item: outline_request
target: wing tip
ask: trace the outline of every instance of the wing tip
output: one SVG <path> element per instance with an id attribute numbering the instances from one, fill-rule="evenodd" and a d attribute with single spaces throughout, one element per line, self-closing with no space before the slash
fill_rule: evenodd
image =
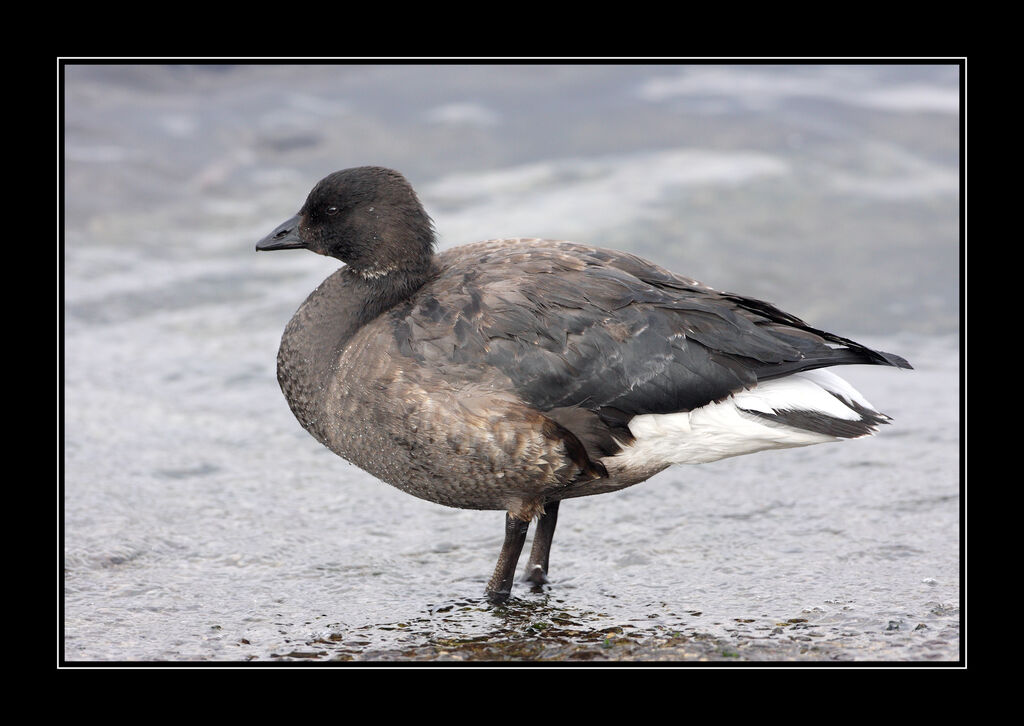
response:
<path id="1" fill-rule="evenodd" d="M 913 370 L 913 366 L 903 357 L 895 354 L 879 351 L 875 351 L 884 361 L 887 364 L 894 367 L 904 369 Z"/>

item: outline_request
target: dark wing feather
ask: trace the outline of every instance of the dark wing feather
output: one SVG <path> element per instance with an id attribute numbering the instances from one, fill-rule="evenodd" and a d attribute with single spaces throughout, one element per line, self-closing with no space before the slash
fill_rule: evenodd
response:
<path id="1" fill-rule="evenodd" d="M 394 312 L 400 351 L 435 366 L 441 375 L 482 379 L 497 370 L 511 381 L 518 396 L 541 411 L 580 408 L 595 412 L 608 422 L 625 421 L 640 413 L 668 413 L 694 409 L 766 379 L 820 367 L 851 363 L 881 364 L 910 367 L 904 360 L 814 328 L 765 302 L 717 291 L 629 254 L 555 242 L 512 243 L 505 241 L 466 246 L 441 255 L 441 273 L 426 292 Z"/>

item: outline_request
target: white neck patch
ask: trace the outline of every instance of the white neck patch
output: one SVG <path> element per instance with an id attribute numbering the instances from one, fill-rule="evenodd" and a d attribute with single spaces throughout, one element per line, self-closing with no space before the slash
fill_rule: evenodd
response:
<path id="1" fill-rule="evenodd" d="M 394 264 L 390 265 L 378 266 L 360 269 L 356 269 L 353 271 L 365 280 L 377 279 L 387 275 L 397 270 L 398 266 Z"/>

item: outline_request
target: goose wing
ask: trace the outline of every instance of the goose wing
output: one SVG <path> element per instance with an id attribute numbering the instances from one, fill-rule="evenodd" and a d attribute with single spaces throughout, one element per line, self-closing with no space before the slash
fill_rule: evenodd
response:
<path id="1" fill-rule="evenodd" d="M 638 414 L 687 411 L 724 398 L 764 380 L 827 366 L 858 363 L 911 367 L 901 357 L 868 349 L 853 341 L 817 329 L 763 301 L 718 291 L 627 253 L 550 241 L 511 242 L 502 240 L 462 247 L 443 255 L 440 276 L 408 304 L 393 312 L 398 348 L 402 353 L 434 367 L 441 376 L 481 378 L 496 371 L 509 380 L 518 396 L 541 411 L 582 408 L 599 414 L 607 423 L 623 423 Z"/>

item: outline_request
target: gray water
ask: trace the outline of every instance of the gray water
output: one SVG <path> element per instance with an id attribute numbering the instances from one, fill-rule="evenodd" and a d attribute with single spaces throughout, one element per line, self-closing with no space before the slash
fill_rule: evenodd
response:
<path id="1" fill-rule="evenodd" d="M 194 661 L 199 662 L 653 661 L 950 662 L 960 658 L 961 575 L 959 277 L 959 71 L 956 66 L 346 65 L 161 66 L 71 64 L 64 69 L 63 426 L 63 632 L 58 655 L 68 662 Z M 537 592 L 518 582 L 509 606 L 491 607 L 481 597 L 502 541 L 503 513 L 453 510 L 409 497 L 351 466 L 316 443 L 292 418 L 275 381 L 275 353 L 280 334 L 295 307 L 338 263 L 304 252 L 255 255 L 254 242 L 296 211 L 313 183 L 332 170 L 362 164 L 389 165 L 407 174 L 434 218 L 442 247 L 498 236 L 545 236 L 626 249 L 716 287 L 767 299 L 811 323 L 909 358 L 915 371 L 858 367 L 841 372 L 894 421 L 870 439 L 760 454 L 669 471 L 623 492 L 565 502 L 560 515 L 548 586 Z"/>

